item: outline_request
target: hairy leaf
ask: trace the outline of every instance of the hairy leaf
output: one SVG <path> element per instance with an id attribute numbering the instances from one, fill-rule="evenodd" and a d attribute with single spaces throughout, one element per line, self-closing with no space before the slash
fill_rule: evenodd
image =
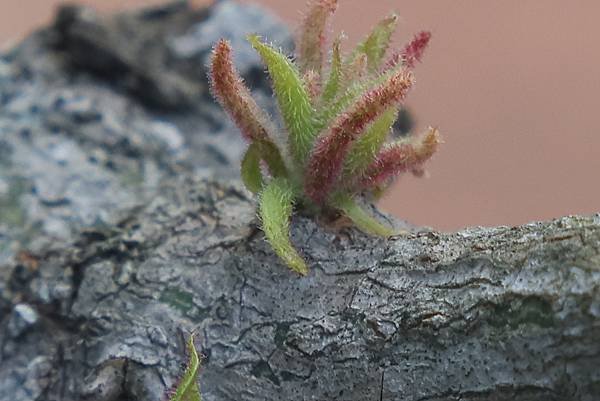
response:
<path id="1" fill-rule="evenodd" d="M 264 182 L 261 166 L 261 161 L 265 162 L 272 177 L 288 177 L 287 169 L 277 147 L 271 141 L 254 141 L 248 148 L 242 160 L 241 167 L 241 174 L 242 180 L 248 190 L 256 194 L 261 190 Z"/>
<path id="2" fill-rule="evenodd" d="M 194 339 L 191 334 L 187 345 L 188 347 L 189 358 L 187 366 L 183 375 L 176 387 L 175 391 L 169 399 L 169 401 L 201 401 L 201 397 L 197 381 L 198 379 L 198 372 L 200 364 L 200 360 L 194 344 Z"/>
<path id="3" fill-rule="evenodd" d="M 352 54 L 350 60 L 354 60 L 359 54 L 365 54 L 367 57 L 367 65 L 369 71 L 374 72 L 378 70 L 388 48 L 391 40 L 391 37 L 396 28 L 398 17 L 394 13 L 382 20 L 376 25 L 368 36 L 360 43 Z"/>
<path id="4" fill-rule="evenodd" d="M 319 74 L 313 70 L 307 70 L 303 76 L 303 81 L 305 82 L 312 104 L 315 105 L 317 104 L 320 96 L 321 88 L 321 83 Z"/>
<path id="5" fill-rule="evenodd" d="M 437 129 L 431 127 L 426 134 L 414 139 L 410 141 L 401 141 L 387 146 L 381 151 L 374 162 L 367 168 L 365 173 L 359 182 L 355 190 L 363 190 L 375 187 L 384 184 L 388 180 L 402 173 L 409 171 L 418 171 L 423 163 L 433 156 L 437 149 L 440 142 L 440 137 Z"/>
<path id="6" fill-rule="evenodd" d="M 406 45 L 401 52 L 394 54 L 387 63 L 388 68 L 394 67 L 400 63 L 408 68 L 414 68 L 418 61 L 419 63 L 431 39 L 431 32 L 423 31 L 416 34 L 413 40 Z"/>
<path id="7" fill-rule="evenodd" d="M 385 225 L 376 220 L 376 219 L 365 212 L 356 202 L 356 201 L 346 194 L 337 194 L 332 201 L 332 205 L 343 212 L 348 217 L 349 217 L 358 228 L 363 231 L 370 234 L 379 236 L 388 237 L 396 234 L 392 228 Z"/>
<path id="8" fill-rule="evenodd" d="M 294 194 L 293 190 L 286 180 L 280 179 L 273 179 L 265 188 L 261 194 L 260 201 L 259 212 L 262 223 L 262 228 L 269 242 L 276 253 L 291 269 L 300 274 L 305 275 L 308 273 L 308 267 L 291 243 L 289 236 L 289 222 L 292 211 Z"/>
<path id="9" fill-rule="evenodd" d="M 318 113 L 315 124 L 317 131 L 320 131 L 329 125 L 333 119 L 341 114 L 348 106 L 354 102 L 371 87 L 375 86 L 374 84 L 375 80 L 365 80 L 351 83 L 347 89 L 342 87 L 349 85 L 346 83 L 341 83 L 338 89 L 342 89 L 343 91 L 334 101 L 329 104 L 324 105 L 323 107 Z M 343 81 L 347 81 L 344 76 Z"/>
<path id="10" fill-rule="evenodd" d="M 344 167 L 344 173 L 346 177 L 351 177 L 361 174 L 374 160 L 389 134 L 398 114 L 398 107 L 392 107 L 385 112 L 369 126 L 363 135 L 358 138 L 349 151 Z"/>
<path id="11" fill-rule="evenodd" d="M 281 155 L 280 151 L 274 143 L 270 141 L 255 141 L 256 145 L 258 146 L 261 158 L 265 161 L 270 173 L 274 177 L 288 177 L 288 172 L 284 160 Z"/>
<path id="12" fill-rule="evenodd" d="M 268 70 L 272 80 L 275 94 L 279 104 L 283 119 L 289 134 L 289 141 L 292 155 L 298 163 L 303 166 L 313 144 L 315 135 L 314 124 L 314 111 L 311 104 L 310 96 L 295 66 L 285 55 L 260 41 L 257 35 L 249 35 L 248 40 L 261 56 Z"/>
<path id="13" fill-rule="evenodd" d="M 334 101 L 327 105 L 323 105 L 316 119 L 316 127 L 319 132 L 331 123 L 333 119 L 343 113 L 343 111 L 349 107 L 367 92 L 371 89 L 383 84 L 396 74 L 405 69 L 401 66 L 397 66 L 373 78 L 369 78 L 360 80 L 348 80 L 344 71 L 342 80 L 350 83 L 340 84 L 340 90 L 345 90 Z M 343 87 L 348 85 L 348 89 Z"/>
<path id="14" fill-rule="evenodd" d="M 369 77 L 367 77 L 368 67 L 368 59 L 366 54 L 360 54 L 350 62 L 342 65 L 342 77 L 340 85 L 340 89 L 344 90 L 354 83 L 363 81 Z"/>
<path id="15" fill-rule="evenodd" d="M 335 11 L 337 7 L 337 0 L 314 0 L 303 20 L 300 30 L 300 34 L 297 40 L 296 47 L 298 50 L 298 60 L 300 71 L 304 72 L 310 70 L 314 71 L 320 76 L 323 63 L 323 59 L 325 39 L 325 32 L 327 20 Z"/>
<path id="16" fill-rule="evenodd" d="M 242 160 L 241 167 L 241 177 L 244 184 L 249 191 L 256 194 L 262 189 L 263 183 L 263 178 L 260 164 L 261 160 L 260 149 L 258 144 L 254 141 L 248 148 Z"/>
<path id="17" fill-rule="evenodd" d="M 231 53 L 231 46 L 227 41 L 222 39 L 214 46 L 210 72 L 210 81 L 212 93 L 239 128 L 244 136 L 248 141 L 257 140 L 266 140 L 272 137 L 274 130 L 269 119 L 256 103 L 233 65 Z"/>
<path id="18" fill-rule="evenodd" d="M 333 100 L 338 92 L 341 77 L 342 73 L 342 63 L 340 45 L 341 47 L 341 36 L 335 40 L 333 46 L 332 57 L 328 79 L 324 87 L 322 95 L 322 102 L 326 104 Z"/>
<path id="19" fill-rule="evenodd" d="M 331 126 L 317 141 L 309 162 L 307 175 L 305 181 L 305 191 L 309 198 L 318 204 L 322 204 L 330 193 L 341 171 L 342 165 L 350 146 L 364 131 L 367 126 L 391 107 L 395 105 L 403 99 L 413 83 L 412 73 L 402 70 L 393 75 L 382 84 L 366 92 L 346 111 L 335 120 Z"/>

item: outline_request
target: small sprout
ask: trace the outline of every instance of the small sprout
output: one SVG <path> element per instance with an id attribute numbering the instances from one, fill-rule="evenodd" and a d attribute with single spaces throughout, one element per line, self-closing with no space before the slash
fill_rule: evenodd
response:
<path id="1" fill-rule="evenodd" d="M 201 396 L 198 384 L 198 375 L 200 364 L 200 360 L 194 344 L 194 336 L 190 335 L 187 345 L 189 355 L 189 359 L 185 370 L 181 378 L 174 388 L 169 397 L 169 401 L 201 401 Z"/>
<path id="2" fill-rule="evenodd" d="M 345 57 L 341 50 L 341 35 L 333 42 L 330 62 L 325 61 L 326 29 L 328 20 L 337 7 L 337 0 L 313 0 L 303 21 L 296 43 L 297 55 L 293 60 L 255 35 L 249 35 L 248 40 L 261 57 L 270 75 L 286 133 L 285 138 L 256 104 L 233 65 L 230 45 L 223 39 L 214 46 L 210 76 L 213 94 L 240 129 L 249 146 L 242 162 L 242 179 L 247 188 L 259 196 L 259 214 L 266 237 L 277 255 L 293 270 L 302 275 L 308 274 L 307 264 L 290 241 L 289 226 L 294 208 L 302 209 L 304 213 L 331 219 L 346 215 L 359 229 L 371 234 L 385 237 L 397 234 L 392 228 L 374 218 L 360 206 L 363 199 L 377 199 L 397 175 L 408 172 L 418 176 L 426 174 L 423 165 L 437 150 L 440 140 L 437 129 L 431 129 L 423 135 L 394 138 L 392 132 L 404 99 L 414 83 L 413 69 L 420 60 L 430 40 L 430 32 L 422 32 L 399 51 L 385 61 L 398 18 L 395 14 L 385 18 Z"/>

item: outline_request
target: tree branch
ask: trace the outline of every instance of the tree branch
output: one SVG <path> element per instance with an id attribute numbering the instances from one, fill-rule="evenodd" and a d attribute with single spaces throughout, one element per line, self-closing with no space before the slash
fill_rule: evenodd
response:
<path id="1" fill-rule="evenodd" d="M 201 16 L 180 5 L 102 20 L 67 9 L 54 28 L 32 36 L 1 62 L 0 92 L 6 103 L 0 111 L 0 189 L 0 207 L 0 400 L 158 400 L 182 372 L 187 332 L 195 331 L 202 354 L 201 388 L 205 400 L 421 400 L 597 400 L 600 389 L 600 216 L 571 217 L 519 227 L 475 228 L 448 234 L 416 229 L 411 235 L 384 240 L 370 237 L 350 228 L 325 227 L 304 216 L 292 221 L 291 238 L 311 266 L 308 277 L 297 277 L 278 261 L 257 226 L 255 201 L 237 184 L 223 183 L 233 177 L 243 147 L 232 139 L 240 135 L 221 121 L 216 107 L 204 99 L 201 67 L 191 61 L 190 44 L 202 43 L 204 33 L 223 34 L 215 29 L 198 30 L 194 24 L 243 30 L 243 23 L 231 23 L 232 14 L 258 18 L 255 10 L 222 1 Z M 121 59 L 118 77 L 108 77 L 83 62 L 80 43 L 94 47 L 97 68 Z M 240 69 L 250 81 L 258 64 L 248 59 Z M 148 64 L 130 54 L 152 54 Z M 136 82 L 131 92 L 122 91 L 124 82 Z M 180 103 L 192 108 L 196 109 L 171 112 Z M 96 30 L 112 32 L 94 41 Z M 194 49 L 198 58 L 209 50 Z"/>

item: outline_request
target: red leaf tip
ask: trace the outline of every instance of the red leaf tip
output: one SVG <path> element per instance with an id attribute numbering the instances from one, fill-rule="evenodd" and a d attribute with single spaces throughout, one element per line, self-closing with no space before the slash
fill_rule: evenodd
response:
<path id="1" fill-rule="evenodd" d="M 404 47 L 402 51 L 393 55 L 387 63 L 387 67 L 389 68 L 401 63 L 405 66 L 410 69 L 414 68 L 418 62 L 420 62 L 425 51 L 431 39 L 432 34 L 428 31 L 421 31 L 415 35 L 413 39 Z"/>
<path id="2" fill-rule="evenodd" d="M 415 35 L 413 39 L 404 49 L 402 53 L 403 58 L 405 65 L 409 68 L 414 68 L 417 62 L 420 62 L 424 52 L 428 45 L 430 41 L 431 37 L 431 33 L 427 31 L 422 31 Z"/>
<path id="3" fill-rule="evenodd" d="M 226 40 L 221 38 L 214 46 L 210 68 L 210 88 L 214 96 L 236 124 L 245 138 L 250 141 L 255 140 L 266 140 L 271 134 L 272 128 L 268 119 L 252 98 L 249 90 L 244 84 L 242 79 L 233 64 L 231 44 Z"/>

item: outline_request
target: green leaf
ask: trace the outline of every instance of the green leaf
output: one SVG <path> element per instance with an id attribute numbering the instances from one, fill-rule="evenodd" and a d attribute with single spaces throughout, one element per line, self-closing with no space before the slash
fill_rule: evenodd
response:
<path id="1" fill-rule="evenodd" d="M 304 177 L 304 192 L 314 203 L 322 204 L 338 184 L 342 184 L 342 188 L 348 184 L 337 182 L 343 172 L 344 162 L 354 142 L 364 134 L 366 129 L 389 109 L 396 106 L 404 99 L 414 82 L 413 74 L 407 70 L 399 70 L 380 85 L 367 91 L 352 105 L 335 119 L 319 137 L 307 166 L 307 173 Z"/>
<path id="2" fill-rule="evenodd" d="M 308 267 L 291 243 L 289 236 L 289 222 L 292 211 L 294 194 L 291 186 L 284 179 L 276 178 L 271 181 L 265 188 L 261 194 L 259 212 L 262 223 L 262 228 L 269 242 L 277 255 L 294 271 L 305 276 L 308 272 Z"/>
<path id="3" fill-rule="evenodd" d="M 265 161 L 272 177 L 288 177 L 287 169 L 279 151 L 275 144 L 268 140 L 262 141 L 258 140 L 251 143 L 246 152 L 242 160 L 241 167 L 241 174 L 242 180 L 248 190 L 254 193 L 259 193 L 263 186 L 264 181 L 261 166 L 261 161 Z"/>
<path id="4" fill-rule="evenodd" d="M 367 233 L 378 236 L 388 237 L 396 234 L 392 228 L 385 225 L 376 220 L 375 218 L 369 215 L 357 204 L 353 198 L 345 194 L 337 194 L 333 199 L 332 206 L 342 211 L 346 216 L 350 218 L 359 229 Z"/>
<path id="5" fill-rule="evenodd" d="M 341 114 L 356 101 L 366 92 L 371 89 L 380 85 L 403 68 L 402 66 L 396 66 L 374 78 L 367 79 L 353 83 L 340 95 L 330 104 L 324 107 L 323 108 L 316 119 L 316 127 L 318 132 L 319 132 L 330 124 L 333 119 Z"/>
<path id="6" fill-rule="evenodd" d="M 311 99 L 311 104 L 317 104 L 319 100 L 321 91 L 321 78 L 320 74 L 313 70 L 307 70 L 303 75 L 302 79 L 308 92 Z"/>
<path id="7" fill-rule="evenodd" d="M 374 160 L 389 134 L 392 126 L 398 115 L 398 107 L 393 107 L 389 109 L 369 126 L 363 135 L 359 137 L 352 147 L 345 162 L 344 173 L 346 176 L 353 177 L 363 172 Z"/>
<path id="8" fill-rule="evenodd" d="M 189 360 L 185 371 L 177 386 L 175 391 L 169 400 L 172 401 L 201 401 L 201 397 L 198 384 L 197 382 L 200 363 L 199 357 L 195 347 L 193 335 L 190 336 L 187 346 L 188 346 Z"/>
<path id="9" fill-rule="evenodd" d="M 316 134 L 314 124 L 314 111 L 311 104 L 311 99 L 307 89 L 296 67 L 285 55 L 260 41 L 257 35 L 249 35 L 248 40 L 260 55 L 270 74 L 273 84 L 274 90 L 285 125 L 290 135 L 289 139 L 292 155 L 299 165 L 303 165 L 311 149 Z"/>
<path id="10" fill-rule="evenodd" d="M 320 131 L 329 125 L 332 120 L 339 115 L 350 105 L 360 97 L 363 93 L 367 91 L 369 87 L 373 86 L 374 80 L 368 80 L 352 84 L 343 94 L 342 94 L 330 104 L 324 107 L 320 112 L 316 120 L 316 126 L 318 131 Z"/>
<path id="11" fill-rule="evenodd" d="M 394 13 L 382 20 L 376 25 L 368 36 L 360 43 L 352 54 L 350 58 L 352 60 L 357 57 L 358 54 L 365 54 L 367 57 L 367 64 L 369 72 L 374 72 L 378 70 L 384 57 L 391 40 L 391 36 L 395 30 L 398 18 Z"/>
<path id="12" fill-rule="evenodd" d="M 260 164 L 261 158 L 259 145 L 255 142 L 252 142 L 248 148 L 242 160 L 241 167 L 241 177 L 244 184 L 248 190 L 256 194 L 262 189 L 263 183 L 263 179 Z"/>
<path id="13" fill-rule="evenodd" d="M 266 163 L 270 173 L 274 177 L 288 177 L 288 172 L 285 163 L 278 148 L 272 141 L 268 140 L 261 141 L 255 141 L 256 145 L 259 149 L 260 156 Z"/>
<path id="14" fill-rule="evenodd" d="M 333 48 L 331 64 L 328 79 L 324 87 L 322 95 L 322 103 L 328 103 L 334 99 L 338 91 L 340 85 L 340 81 L 342 73 L 342 67 L 341 52 L 340 48 L 341 44 L 341 37 L 338 37 L 334 43 Z"/>

